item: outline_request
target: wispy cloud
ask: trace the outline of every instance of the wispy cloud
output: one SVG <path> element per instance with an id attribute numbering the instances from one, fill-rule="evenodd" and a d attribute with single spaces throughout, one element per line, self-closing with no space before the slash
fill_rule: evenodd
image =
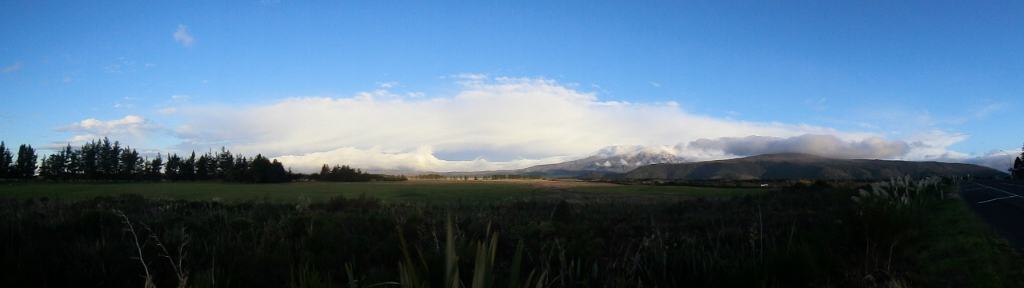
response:
<path id="1" fill-rule="evenodd" d="M 171 102 L 180 103 L 189 101 L 191 98 L 191 96 L 182 94 L 177 94 L 170 96 L 170 98 Z"/>
<path id="2" fill-rule="evenodd" d="M 111 73 L 118 74 L 128 72 L 134 72 L 136 63 L 134 60 L 129 59 L 125 57 L 118 57 L 117 60 L 110 64 L 103 67 L 106 72 Z"/>
<path id="3" fill-rule="evenodd" d="M 189 32 L 187 26 L 179 24 L 176 31 L 173 34 L 174 40 L 185 47 L 191 47 L 194 42 L 194 38 Z"/>
<path id="4" fill-rule="evenodd" d="M 0 69 L 0 73 L 5 73 L 3 74 L 19 71 L 23 66 L 22 62 L 17 62 L 10 65 L 5 66 L 1 68 Z"/>
<path id="5" fill-rule="evenodd" d="M 991 115 L 1002 111 L 1007 109 L 1010 105 L 1006 103 L 1002 102 L 986 102 L 978 106 L 971 108 L 969 111 L 975 119 L 980 119 L 985 118 Z"/>
<path id="6" fill-rule="evenodd" d="M 820 112 L 826 110 L 827 108 L 827 100 L 829 100 L 825 97 L 819 97 L 821 98 L 811 99 L 807 99 L 803 102 L 809 109 Z"/>

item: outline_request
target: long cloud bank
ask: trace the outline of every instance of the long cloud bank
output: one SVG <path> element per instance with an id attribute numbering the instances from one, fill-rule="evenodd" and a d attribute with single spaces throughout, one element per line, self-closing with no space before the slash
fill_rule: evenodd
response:
<path id="1" fill-rule="evenodd" d="M 185 123 L 176 127 L 174 136 L 183 141 L 178 150 L 227 146 L 242 154 L 262 153 L 276 158 L 299 171 L 313 171 L 323 164 L 343 163 L 374 170 L 462 171 L 513 169 L 580 158 L 611 145 L 640 145 L 653 147 L 670 143 L 680 143 L 673 150 L 689 159 L 713 159 L 776 152 L 799 152 L 846 158 L 873 158 L 917 160 L 938 159 L 962 161 L 968 156 L 947 150 L 949 146 L 964 139 L 964 135 L 933 131 L 903 139 L 888 140 L 877 134 L 801 124 L 739 121 L 689 113 L 674 103 L 634 103 L 599 100 L 596 94 L 551 80 L 532 78 L 497 78 L 476 77 L 460 79 L 460 89 L 451 95 L 409 97 L 384 88 L 347 97 L 314 97 L 292 98 L 260 105 L 238 106 L 215 105 L 179 107 L 175 115 Z"/>

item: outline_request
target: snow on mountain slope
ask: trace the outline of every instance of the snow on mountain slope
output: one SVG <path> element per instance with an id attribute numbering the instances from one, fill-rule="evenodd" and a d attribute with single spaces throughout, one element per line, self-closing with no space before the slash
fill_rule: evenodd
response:
<path id="1" fill-rule="evenodd" d="M 641 166 L 653 164 L 668 163 L 676 163 L 689 162 L 686 158 L 679 156 L 674 148 L 667 146 L 650 147 L 638 146 L 609 146 L 598 151 L 591 156 L 582 159 L 552 164 L 533 166 L 519 170 L 524 173 L 569 172 L 601 172 L 624 173 Z"/>

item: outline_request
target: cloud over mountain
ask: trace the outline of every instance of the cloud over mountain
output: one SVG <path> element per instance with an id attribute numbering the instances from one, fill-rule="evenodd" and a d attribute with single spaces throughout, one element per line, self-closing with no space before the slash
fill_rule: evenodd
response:
<path id="1" fill-rule="evenodd" d="M 178 150 L 203 150 L 225 146 L 242 153 L 260 153 L 277 158 L 299 171 L 312 171 L 324 163 L 344 163 L 372 169 L 391 169 L 457 171 L 511 169 L 582 158 L 611 145 L 637 145 L 649 147 L 667 147 L 686 159 L 703 160 L 776 152 L 798 152 L 845 158 L 922 158 L 928 155 L 962 155 L 947 151 L 946 147 L 963 139 L 963 135 L 942 133 L 914 139 L 888 140 L 876 134 L 794 123 L 754 122 L 712 117 L 684 111 L 675 103 L 637 103 L 601 100 L 595 92 L 582 90 L 573 85 L 542 78 L 494 78 L 475 74 L 472 78 L 454 76 L 458 90 L 447 95 L 428 95 L 393 92 L 394 85 L 346 97 L 298 97 L 263 104 L 237 105 L 192 105 L 179 107 L 173 115 L 180 125 L 175 126 L 173 136 L 181 141 Z"/>
<path id="2" fill-rule="evenodd" d="M 747 156 L 777 153 L 803 153 L 836 158 L 889 159 L 901 158 L 910 151 L 912 146 L 902 141 L 891 141 L 876 137 L 867 137 L 862 139 L 845 141 L 833 135 L 823 135 L 807 134 L 788 138 L 764 136 L 728 137 L 713 139 L 699 139 L 688 144 L 688 148 L 700 150 L 716 150 L 726 154 L 738 156 Z"/>

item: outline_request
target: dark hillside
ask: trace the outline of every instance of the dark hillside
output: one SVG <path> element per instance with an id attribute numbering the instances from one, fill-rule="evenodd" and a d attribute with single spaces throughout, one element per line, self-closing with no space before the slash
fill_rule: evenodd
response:
<path id="1" fill-rule="evenodd" d="M 770 154 L 734 159 L 702 162 L 669 164 L 657 164 L 640 167 L 626 174 L 627 179 L 708 180 L 771 180 L 794 179 L 829 180 L 876 180 L 908 175 L 916 178 L 931 176 L 971 176 L 979 178 L 1004 177 L 1005 173 L 994 169 L 970 164 L 955 163 L 854 159 L 835 159 L 805 154 L 787 153 L 783 154 Z"/>

